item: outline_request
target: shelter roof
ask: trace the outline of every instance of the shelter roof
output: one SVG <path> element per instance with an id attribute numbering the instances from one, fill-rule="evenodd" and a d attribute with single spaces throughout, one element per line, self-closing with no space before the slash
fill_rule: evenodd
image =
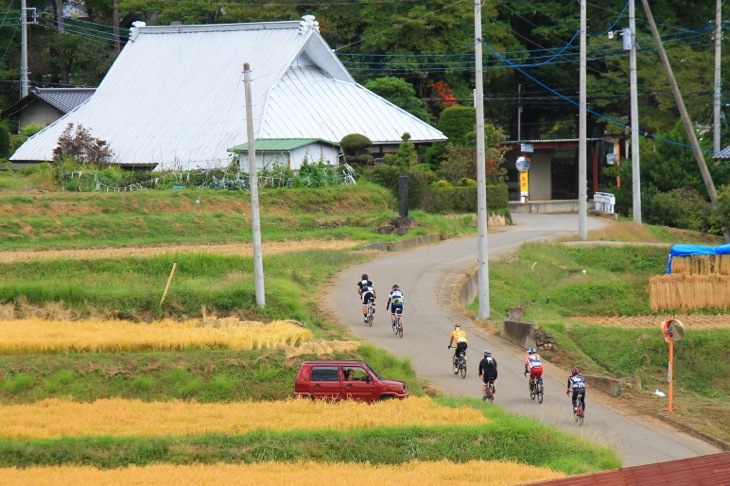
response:
<path id="1" fill-rule="evenodd" d="M 255 140 L 255 149 L 257 152 L 272 151 L 289 151 L 315 143 L 318 143 L 335 147 L 339 147 L 339 144 L 315 138 L 292 138 L 290 139 L 259 139 Z M 248 151 L 248 142 L 231 148 L 230 147 L 229 152 L 239 153 Z"/>

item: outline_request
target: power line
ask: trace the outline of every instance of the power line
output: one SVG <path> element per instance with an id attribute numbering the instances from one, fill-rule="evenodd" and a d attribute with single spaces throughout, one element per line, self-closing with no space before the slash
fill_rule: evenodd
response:
<path id="1" fill-rule="evenodd" d="M 612 124 L 616 125 L 630 131 L 634 131 L 634 128 L 595 111 L 590 109 L 586 106 L 584 106 L 543 83 L 539 80 L 522 69 L 517 64 L 512 64 L 512 67 L 547 90 L 564 99 L 587 113 L 590 113 L 597 117 L 605 120 Z M 715 154 L 713 150 L 704 149 L 700 147 L 693 147 L 689 145 L 669 139 L 638 129 L 637 132 L 641 135 L 658 140 L 693 150 L 699 150 L 708 153 Z M 482 44 L 486 46 L 494 55 L 499 55 L 499 53 L 482 40 Z M 510 62 L 506 58 L 505 62 Z"/>

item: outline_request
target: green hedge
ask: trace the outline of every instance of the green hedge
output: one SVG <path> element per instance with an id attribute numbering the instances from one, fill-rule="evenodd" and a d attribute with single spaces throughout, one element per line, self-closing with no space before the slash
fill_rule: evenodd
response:
<path id="1" fill-rule="evenodd" d="M 429 187 L 421 201 L 421 209 L 430 212 L 438 213 L 459 212 L 477 212 L 477 187 L 472 186 L 470 187 Z M 487 207 L 490 212 L 495 213 L 502 213 L 507 211 L 509 207 L 509 203 L 508 190 L 505 184 L 487 185 Z"/>

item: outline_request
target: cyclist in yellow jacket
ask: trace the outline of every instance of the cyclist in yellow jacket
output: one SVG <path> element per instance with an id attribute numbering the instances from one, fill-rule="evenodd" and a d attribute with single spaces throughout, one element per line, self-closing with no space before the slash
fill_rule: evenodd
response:
<path id="1" fill-rule="evenodd" d="M 454 329 L 451 334 L 450 341 L 448 348 L 450 349 L 455 342 L 456 348 L 453 358 L 454 368 L 454 373 L 457 374 L 459 370 L 458 369 L 458 364 L 457 357 L 461 351 L 465 354 L 468 344 L 465 331 L 461 329 L 459 322 L 454 325 Z"/>

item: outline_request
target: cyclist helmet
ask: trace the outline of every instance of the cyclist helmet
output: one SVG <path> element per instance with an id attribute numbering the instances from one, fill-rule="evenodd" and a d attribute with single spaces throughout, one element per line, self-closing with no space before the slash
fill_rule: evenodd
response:
<path id="1" fill-rule="evenodd" d="M 394 290 L 399 290 L 399 286 L 398 284 L 394 284 L 392 288 Z"/>
<path id="2" fill-rule="evenodd" d="M 572 376 L 573 375 L 575 375 L 579 374 L 579 369 L 577 367 L 573 367 L 571 371 Z"/>
<path id="3" fill-rule="evenodd" d="M 535 348 L 532 348 L 532 347 L 528 349 L 528 354 L 536 354 L 536 352 Z"/>
<path id="4" fill-rule="evenodd" d="M 490 357 L 491 355 L 491 351 L 487 349 L 487 350 L 484 351 L 484 356 L 486 357 Z"/>
<path id="5" fill-rule="evenodd" d="M 368 274 L 362 274 L 361 278 L 363 279 L 361 280 L 367 280 L 369 279 Z"/>
<path id="6" fill-rule="evenodd" d="M 461 327 L 461 325 L 459 323 L 455 323 L 454 325 L 454 329 L 460 329 Z"/>

